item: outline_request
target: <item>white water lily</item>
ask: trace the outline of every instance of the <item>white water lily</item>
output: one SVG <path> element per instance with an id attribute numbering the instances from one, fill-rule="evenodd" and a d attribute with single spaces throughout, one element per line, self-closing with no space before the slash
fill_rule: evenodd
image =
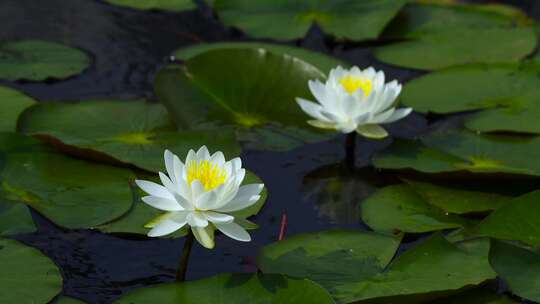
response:
<path id="1" fill-rule="evenodd" d="M 152 228 L 147 235 L 151 237 L 157 237 L 167 235 L 185 226 L 189 225 L 197 241 L 207 248 L 214 248 L 214 233 L 215 227 L 226 235 L 236 240 L 246 242 L 252 239 L 246 230 L 235 222 L 235 217 L 229 213 L 244 209 L 256 203 L 261 198 L 260 194 L 264 186 L 263 184 L 251 184 L 241 186 L 245 173 L 240 158 L 235 158 L 229 161 L 225 161 L 224 155 L 221 151 L 210 155 L 207 148 L 203 145 L 197 152 L 190 150 L 184 163 L 174 154 L 166 150 L 164 155 L 167 174 L 160 172 L 159 176 L 163 185 L 143 180 L 137 180 L 136 184 L 150 196 L 142 197 L 142 201 L 151 206 L 167 212 L 154 220 L 147 226 Z"/>
<path id="2" fill-rule="evenodd" d="M 339 66 L 331 70 L 327 82 L 323 83 L 318 80 L 309 80 L 308 85 L 318 104 L 301 98 L 296 99 L 302 110 L 315 119 L 307 121 L 310 125 L 320 128 L 337 130 L 343 133 L 350 133 L 354 131 L 365 137 L 372 138 L 385 138 L 389 133 L 379 125 L 391 123 L 403 118 L 412 112 L 411 108 L 396 109 L 396 100 L 401 91 L 401 85 L 395 80 L 385 84 L 385 74 L 381 71 L 375 71 L 372 67 L 362 70 L 355 66 L 348 70 Z"/>

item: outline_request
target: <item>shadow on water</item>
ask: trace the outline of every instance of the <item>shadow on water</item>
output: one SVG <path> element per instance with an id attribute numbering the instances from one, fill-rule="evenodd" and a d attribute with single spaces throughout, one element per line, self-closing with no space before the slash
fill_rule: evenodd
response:
<path id="1" fill-rule="evenodd" d="M 166 63 L 172 51 L 183 46 L 204 42 L 246 39 L 240 32 L 224 28 L 214 17 L 209 9 L 203 5 L 198 10 L 180 13 L 146 12 L 111 6 L 98 0 L 47 0 L 45 5 L 32 0 L 1 0 L 0 5 L 0 40 L 41 39 L 63 43 L 86 50 L 92 56 L 93 64 L 80 75 L 60 81 L 52 80 L 41 82 L 0 82 L 21 90 L 42 101 L 91 99 L 96 98 L 154 98 L 151 85 L 155 72 Z M 380 141 L 359 140 L 357 146 L 356 171 L 344 170 L 342 166 L 344 137 L 340 135 L 331 141 L 308 145 L 286 153 L 255 151 L 244 151 L 243 159 L 246 167 L 256 173 L 265 183 L 270 193 L 267 203 L 261 212 L 252 219 L 262 228 L 251 232 L 254 241 L 247 243 L 241 243 L 217 234 L 217 249 L 210 251 L 197 245 L 193 248 L 191 262 L 187 276 L 190 281 L 223 272 L 255 272 L 254 258 L 261 246 L 278 240 L 281 213 L 287 213 L 287 235 L 339 227 L 343 228 L 368 229 L 360 220 L 359 202 L 380 187 L 398 182 L 397 177 L 368 167 L 371 155 L 391 143 L 391 139 Z M 64 279 L 64 294 L 93 303 L 109 303 L 131 289 L 157 283 L 173 281 L 184 239 L 150 239 L 143 237 L 109 235 L 89 230 L 62 230 L 38 214 L 33 213 L 39 228 L 36 233 L 17 236 L 20 241 L 40 249 L 60 266 Z M 417 71 L 393 68 L 374 61 L 368 45 L 339 45 L 324 36 L 315 26 L 303 40 L 296 45 L 328 53 L 360 66 L 374 65 L 387 71 L 388 77 L 404 81 L 420 75 Z M 426 119 L 418 114 L 390 126 L 390 133 L 396 137 L 412 138 L 429 128 Z M 540 15 L 540 6 L 528 1 L 534 15 Z M 418 240 L 413 238 L 403 243 L 402 250 Z"/>

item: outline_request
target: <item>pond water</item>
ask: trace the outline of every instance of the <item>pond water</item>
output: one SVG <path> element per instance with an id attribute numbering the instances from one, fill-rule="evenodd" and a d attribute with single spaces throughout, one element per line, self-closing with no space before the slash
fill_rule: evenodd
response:
<path id="1" fill-rule="evenodd" d="M 169 62 L 171 53 L 181 47 L 203 42 L 247 40 L 249 38 L 238 31 L 227 29 L 215 19 L 210 9 L 199 3 L 200 10 L 178 13 L 138 11 L 114 6 L 95 0 L 51 0 L 41 3 L 31 0 L 0 0 L 0 40 L 29 39 L 42 39 L 72 45 L 88 51 L 93 58 L 93 65 L 82 74 L 59 81 L 32 82 L 22 81 L 0 83 L 19 89 L 39 100 L 55 101 L 76 100 L 110 97 L 123 99 L 142 98 L 154 99 L 152 80 L 158 70 Z M 251 232 L 253 241 L 248 243 L 240 243 L 221 235 L 217 236 L 215 251 L 194 246 L 186 279 L 191 280 L 208 277 L 223 272 L 251 272 L 256 270 L 254 258 L 262 246 L 277 240 L 283 213 L 287 216 L 287 235 L 339 227 L 344 228 L 369 229 L 360 219 L 358 202 L 370 195 L 378 188 L 400 182 L 396 174 L 380 171 L 368 166 L 371 154 L 390 145 L 391 139 L 380 141 L 359 140 L 357 144 L 356 170 L 351 172 L 342 166 L 344 136 L 338 136 L 331 141 L 309 145 L 286 152 L 244 151 L 242 155 L 245 166 L 261 178 L 271 194 L 261 212 L 251 219 L 261 227 Z M 151 239 L 129 235 L 110 235 L 88 230 L 66 230 L 58 227 L 37 213 L 32 214 L 39 227 L 37 233 L 18 235 L 16 239 L 41 250 L 59 266 L 64 279 L 63 294 L 92 303 L 110 303 L 132 289 L 157 283 L 173 281 L 184 239 Z M 363 66 L 373 65 L 384 70 L 388 78 L 404 82 L 424 73 L 390 66 L 374 60 L 369 43 L 339 44 L 324 37 L 321 31 L 314 26 L 304 38 L 295 45 L 328 53 L 356 65 Z M 425 117 L 415 114 L 389 126 L 389 131 L 395 137 L 412 138 L 432 127 L 437 117 Z M 501 191 L 497 179 L 486 181 L 454 180 L 453 185 L 459 184 L 471 189 L 484 188 L 488 184 L 496 191 Z M 540 16 L 540 5 L 532 1 L 505 1 L 521 7 L 533 16 Z M 540 183 L 532 181 L 507 191 L 513 193 L 537 189 Z M 401 252 L 423 238 L 421 234 L 414 237 L 406 237 L 399 248 Z M 506 287 L 500 282 L 485 287 L 504 292 Z M 427 180 L 431 177 L 410 172 L 411 177 Z"/>

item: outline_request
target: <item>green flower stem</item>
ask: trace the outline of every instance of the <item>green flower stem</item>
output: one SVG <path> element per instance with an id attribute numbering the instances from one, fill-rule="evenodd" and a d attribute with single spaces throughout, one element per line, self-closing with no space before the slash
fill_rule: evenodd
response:
<path id="1" fill-rule="evenodd" d="M 185 281 L 185 278 L 187 270 L 190 253 L 193 245 L 194 240 L 194 236 L 190 228 L 185 238 L 184 245 L 181 258 L 180 261 L 179 267 L 176 276 L 176 280 L 177 282 L 181 282 Z"/>
<path id="2" fill-rule="evenodd" d="M 345 160 L 345 164 L 347 168 L 352 169 L 354 168 L 355 164 L 355 160 L 356 140 L 357 134 L 356 132 L 352 132 L 348 134 L 347 135 L 345 143 L 345 154 L 346 152 Z"/>

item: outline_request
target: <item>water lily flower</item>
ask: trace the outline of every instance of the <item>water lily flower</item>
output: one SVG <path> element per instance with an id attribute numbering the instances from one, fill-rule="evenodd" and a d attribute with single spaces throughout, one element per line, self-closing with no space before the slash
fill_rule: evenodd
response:
<path id="1" fill-rule="evenodd" d="M 389 133 L 379 125 L 391 123 L 403 118 L 412 112 L 412 108 L 396 109 L 396 100 L 401 91 L 402 86 L 395 80 L 385 84 L 385 74 L 381 71 L 375 71 L 372 67 L 362 70 L 355 66 L 348 70 L 339 66 L 331 70 L 326 83 L 322 83 L 318 80 L 310 80 L 308 83 L 310 90 L 318 102 L 316 103 L 300 98 L 295 99 L 303 111 L 315 119 L 307 121 L 311 126 L 327 129 L 333 129 L 345 133 L 350 133 L 354 131 L 367 138 L 385 138 Z"/>
<path id="2" fill-rule="evenodd" d="M 164 152 L 165 165 L 167 174 L 160 172 L 159 175 L 162 185 L 149 181 L 137 180 L 136 184 L 150 196 L 142 197 L 142 201 L 151 206 L 167 212 L 150 222 L 146 227 L 152 227 L 147 236 L 154 237 L 164 236 L 189 225 L 195 237 L 200 244 L 209 249 L 214 248 L 214 232 L 216 228 L 224 234 L 236 240 L 246 242 L 252 239 L 244 228 L 235 222 L 235 217 L 230 213 L 244 209 L 256 203 L 260 199 L 264 184 L 257 184 L 241 185 L 245 175 L 240 158 L 235 158 L 229 161 L 225 161 L 224 154 L 218 151 L 211 155 L 205 145 L 196 152 L 190 149 L 184 163 L 175 155 L 168 150 Z"/>

